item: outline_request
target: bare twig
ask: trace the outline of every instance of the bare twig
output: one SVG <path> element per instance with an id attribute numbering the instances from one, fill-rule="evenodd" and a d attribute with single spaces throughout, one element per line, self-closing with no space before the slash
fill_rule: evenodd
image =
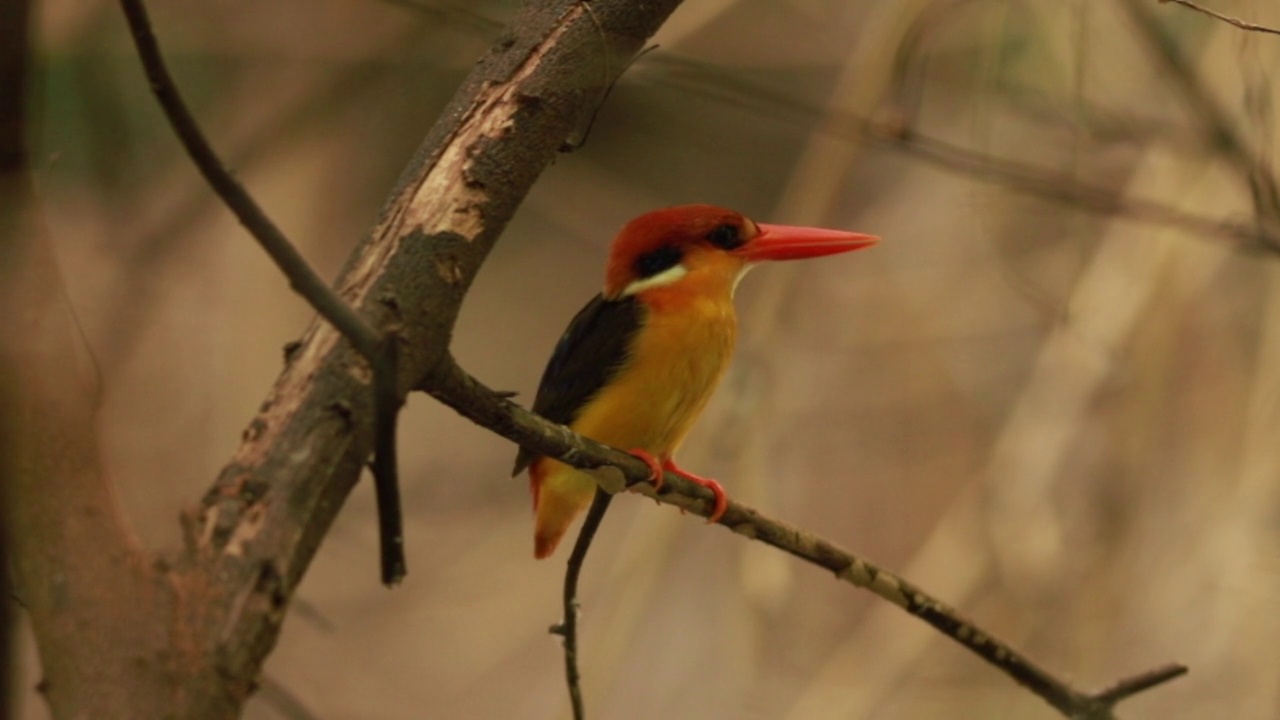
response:
<path id="1" fill-rule="evenodd" d="M 593 89 L 544 93 L 564 67 L 580 67 L 593 29 L 617 41 L 619 54 L 632 53 L 676 3 L 593 3 L 589 19 L 579 2 L 529 3 L 524 18 L 530 27 L 493 51 L 465 87 L 387 205 L 387 211 L 341 281 L 345 296 L 367 312 L 379 288 L 409 287 L 404 278 L 412 276 L 415 300 L 431 301 L 429 317 L 406 302 L 406 334 L 424 345 L 408 344 L 405 373 L 468 417 L 516 441 L 580 467 L 614 466 L 633 484 L 645 483 L 649 471 L 641 461 L 536 418 L 468 377 L 447 354 L 448 339 L 462 295 L 522 194 L 571 129 L 572 112 Z M 207 570 L 227 570 L 235 576 L 227 589 L 214 586 L 209 602 L 178 604 L 175 623 L 190 632 L 213 618 L 221 635 L 242 641 L 233 647 L 218 643 L 216 661 L 190 673 L 200 681 L 189 694 L 194 701 L 212 697 L 220 707 L 233 706 L 246 692 L 278 630 L 280 616 L 337 504 L 349 487 L 362 449 L 351 430 L 324 426 L 322 410 L 350 395 L 350 375 L 333 329 L 313 326 L 257 420 L 264 430 L 251 432 L 190 525 L 208 534 L 193 533 L 192 550 L 174 577 L 208 581 Z M 1104 700 L 1075 690 L 903 580 L 818 538 L 733 502 L 720 523 L 833 572 L 842 580 L 869 589 L 929 623 L 1028 687 L 1065 714 L 1081 717 L 1107 717 Z M 672 475 L 660 500 L 705 515 L 710 511 L 711 493 Z M 296 529 L 285 512 L 300 507 L 305 515 Z M 502 157 L 526 161 L 500 163 Z"/>
<path id="2" fill-rule="evenodd" d="M 1247 237 L 1274 252 L 1280 250 L 1280 193 L 1274 176 L 1202 82 L 1174 39 L 1162 28 L 1140 0 L 1125 0 L 1126 9 L 1148 47 L 1165 67 L 1205 129 L 1212 145 L 1232 163 L 1251 190 L 1260 226 Z M 895 83 L 899 90 L 900 117 L 895 119 L 905 129 L 914 130 L 922 83 L 912 77 L 918 70 L 921 43 L 950 13 L 965 6 L 969 0 L 950 0 L 939 3 L 937 12 L 922 17 L 896 52 L 894 68 Z M 1039 183 L 1012 186 L 1021 191 L 1038 193 L 1051 199 L 1110 214 L 1118 214 L 1161 222 L 1187 223 L 1186 214 L 1145 201 L 1129 201 L 1110 191 L 1115 210 L 1108 209 L 1108 203 L 1099 203 L 1092 189 L 1068 178 L 1054 178 L 1054 192 L 1043 194 L 1044 185 L 1034 192 L 1030 189 Z M 985 174 L 994 179 L 1001 176 L 1000 166 L 1008 163 L 955 148 L 971 156 L 966 163 L 970 172 L 986 164 Z M 1242 27 L 1247 24 L 1203 8 L 1188 0 L 1158 0 L 1181 4 Z M 1014 172 L 1023 182 L 1035 178 L 1023 172 Z M 912 134 L 905 131 L 898 133 L 909 143 Z M 1245 28 L 1280 33 L 1272 29 L 1253 26 Z M 938 141 L 925 141 L 936 146 Z M 1192 222 L 1192 226 L 1205 224 Z"/>
<path id="3" fill-rule="evenodd" d="M 1134 695 L 1188 673 L 1186 666 L 1170 664 L 1121 680 L 1114 685 L 1094 695 L 1095 700 L 1109 708 Z"/>
<path id="4" fill-rule="evenodd" d="M 1270 27 L 1242 20 L 1202 6 L 1190 0 L 1157 0 L 1162 4 L 1171 2 L 1183 6 L 1234 26 L 1240 29 L 1248 31 L 1280 35 L 1280 29 Z"/>
<path id="5" fill-rule="evenodd" d="M 128 251 L 118 262 L 121 272 L 103 317 L 128 318 L 127 322 L 114 323 L 106 337 L 99 337 L 95 345 L 107 369 L 122 364 L 136 347 L 137 337 L 148 325 L 146 315 L 157 307 L 155 295 L 166 274 L 160 269 L 180 248 L 189 251 L 193 228 L 206 221 L 209 203 L 222 203 L 216 194 L 209 194 L 203 185 L 192 187 L 183 183 L 181 199 L 165 208 L 160 218 L 135 224 L 125 222 L 111 231 L 119 236 L 112 241 Z M 361 62 L 328 69 L 312 83 L 300 85 L 289 96 L 274 98 L 268 116 L 221 155 L 224 164 L 236 168 L 237 174 L 244 175 L 271 158 L 272 153 L 348 108 L 362 105 L 394 79 L 380 62 Z M 405 30 L 382 47 L 394 57 L 408 48 L 417 47 L 431 31 L 429 24 L 407 24 Z M 229 115 L 257 91 L 246 81 L 234 92 L 220 94 L 220 104 Z M 164 186 L 177 179 L 177 174 L 188 172 L 187 164 L 174 162 L 156 182 Z M 114 208 L 118 220 L 137 215 L 128 206 Z"/>
<path id="6" fill-rule="evenodd" d="M 399 352 L 399 336 L 389 331 L 384 336 L 375 355 L 366 357 L 373 367 L 374 451 L 372 470 L 374 481 L 378 518 L 381 580 L 386 585 L 398 584 L 405 577 L 407 569 L 404 547 L 403 520 L 398 477 L 397 442 L 397 429 L 399 413 L 402 405 L 398 384 Z"/>
<path id="7" fill-rule="evenodd" d="M 199 502 L 183 515 L 183 548 L 155 557 L 139 550 L 127 531 L 104 473 L 98 471 L 92 410 L 83 401 L 59 311 L 62 307 L 50 245 L 39 240 L 25 173 L 22 192 L 0 192 L 0 219 L 24 262 L 0 262 L 0 323 L 9 342 L 39 331 L 39 343 L 0 342 L 0 433 L 4 499 L 5 521 L 15 578 L 31 615 L 54 716 L 227 718 L 237 716 L 259 683 L 264 659 L 275 644 L 292 595 L 369 455 L 376 416 L 357 345 L 332 323 L 316 320 L 290 353 L 284 370 L 242 437 L 240 447 Z M 380 220 L 347 264 L 338 293 L 376 327 L 395 327 L 403 376 L 424 377 L 446 352 L 463 297 L 504 225 L 599 92 L 572 71 L 613 54 L 612 69 L 643 46 L 676 6 L 679 0 L 592 0 L 597 27 L 591 25 L 579 0 L 528 0 L 514 23 L 471 73 L 389 196 Z M 159 57 L 139 4 L 129 20 L 141 20 L 143 53 Z M 601 33 L 610 40 L 607 49 L 589 40 Z M 10 373 L 9 360 L 20 361 L 23 374 Z"/>
<path id="8" fill-rule="evenodd" d="M 255 239 L 285 274 L 293 289 L 301 295 L 324 317 L 349 338 L 358 351 L 367 356 L 375 356 L 381 339 L 379 333 L 367 323 L 324 282 L 242 186 L 224 167 L 204 137 L 197 123 L 182 99 L 163 59 L 142 0 L 120 0 L 152 90 L 184 147 L 204 177 Z"/>
<path id="9" fill-rule="evenodd" d="M 678 5 L 678 0 L 592 0 L 593 20 L 578 0 L 528 0 L 507 30 L 471 72 L 401 176 L 374 226 L 349 260 L 337 284 L 338 294 L 378 327 L 392 327 L 399 337 L 400 377 L 415 381 L 430 375 L 447 352 L 463 298 L 504 227 L 531 186 L 599 96 L 594 75 L 579 70 L 603 65 L 602 53 L 609 52 L 615 73 L 635 53 Z M 175 587 L 173 610 L 160 617 L 194 650 L 175 658 L 169 676 L 181 692 L 174 706 L 200 709 L 199 717 L 232 717 L 255 688 L 264 657 L 274 644 L 291 598 L 368 457 L 373 436 L 368 381 L 352 346 L 331 323 L 316 321 L 293 348 L 285 368 L 245 432 L 241 444 L 202 499 L 185 517 L 185 549 L 171 559 L 165 587 Z"/>
<path id="10" fill-rule="evenodd" d="M 373 377 L 375 450 L 374 473 L 379 518 L 382 581 L 389 585 L 400 582 L 406 571 L 403 549 L 403 531 L 395 456 L 396 426 L 400 403 L 397 387 L 396 339 L 393 334 L 382 335 L 334 292 L 317 274 L 239 182 L 225 168 L 210 145 L 183 100 L 164 61 L 142 0 L 120 0 L 141 60 L 152 89 L 183 146 L 211 187 L 287 277 L 291 287 L 335 327 L 371 365 Z"/>
<path id="11" fill-rule="evenodd" d="M 1247 249 L 1266 249 L 1273 252 L 1280 251 L 1280 237 L 1266 229 L 1243 223 L 1226 222 L 1183 211 L 1175 207 L 1142 198 L 1128 198 L 1114 190 L 1076 181 L 1028 163 L 997 159 L 983 153 L 920 134 L 906 128 L 885 126 L 877 139 L 894 146 L 905 153 L 976 179 L 992 182 L 1021 193 L 1106 216 L 1122 217 L 1164 227 L 1175 227 L 1200 237 L 1215 237 L 1230 240 Z"/>
<path id="12" fill-rule="evenodd" d="M 838 579 L 868 590 L 921 619 L 1036 694 L 1068 718 L 1110 719 L 1110 709 L 1115 702 L 1077 690 L 911 583 L 815 535 L 766 516 L 738 502 L 732 501 L 718 523 L 745 537 L 758 540 L 834 573 Z M 623 474 L 630 488 L 658 500 L 707 518 L 715 501 L 711 491 L 668 472 L 660 492 L 655 493 L 649 483 L 650 469 L 637 458 L 571 432 L 568 428 L 550 423 L 507 400 L 468 375 L 449 357 L 422 381 L 421 388 L 471 420 L 522 445 L 580 468 L 614 467 Z M 1155 685 L 1179 675 L 1164 668 L 1139 676 L 1156 678 Z"/>
<path id="13" fill-rule="evenodd" d="M 842 131 L 867 138 L 930 164 L 1042 200 L 1109 217 L 1121 217 L 1155 225 L 1177 227 L 1199 238 L 1220 238 L 1245 249 L 1280 253 L 1280 227 L 1264 224 L 1225 221 L 1190 213 L 1151 199 L 1126 197 L 1116 190 L 1083 182 L 1069 175 L 1032 164 L 999 158 L 917 132 L 901 115 L 876 120 L 848 114 Z M 663 71 L 667 82 L 772 117 L 808 122 L 814 111 L 800 100 L 754 82 L 741 79 L 695 60 L 656 54 L 647 62 Z"/>
<path id="14" fill-rule="evenodd" d="M 552 627 L 551 632 L 562 636 L 565 662 L 566 681 L 575 720 L 584 720 L 585 714 L 578 663 L 577 625 L 579 605 L 577 598 L 578 582 L 585 559 L 599 527 L 607 511 L 613 496 L 601 488 L 597 488 L 567 564 L 563 590 L 563 622 Z"/>
<path id="15" fill-rule="evenodd" d="M 1204 83 L 1184 54 L 1177 41 L 1159 22 L 1142 0 L 1123 0 L 1123 5 L 1138 33 L 1154 56 L 1159 60 L 1183 95 L 1188 106 L 1198 117 L 1205 130 L 1213 139 L 1218 150 L 1234 167 L 1251 191 L 1259 224 L 1270 233 L 1280 226 L 1280 193 L 1275 176 L 1257 151 L 1252 147 Z M 1273 237 L 1269 246 L 1272 251 L 1280 250 Z"/>

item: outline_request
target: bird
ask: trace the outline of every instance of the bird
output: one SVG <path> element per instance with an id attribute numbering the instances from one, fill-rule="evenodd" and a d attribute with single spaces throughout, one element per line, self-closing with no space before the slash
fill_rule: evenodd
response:
<path id="1" fill-rule="evenodd" d="M 664 469 L 710 489 L 716 500 L 709 522 L 717 520 L 727 508 L 727 496 L 718 482 L 684 471 L 672 458 L 710 398 L 731 357 L 738 328 L 732 295 L 744 274 L 757 263 L 824 256 L 866 248 L 879 241 L 875 236 L 838 230 L 757 223 L 734 210 L 696 203 L 651 211 L 626 223 L 611 244 L 603 289 L 578 312 L 560 338 L 542 376 L 532 409 L 536 414 L 604 444 L 628 451 L 649 465 L 654 485 L 660 486 Z M 539 560 L 551 556 L 572 522 L 593 497 L 598 481 L 589 473 L 522 447 L 516 456 L 513 477 L 528 469 L 535 517 L 534 554 Z"/>

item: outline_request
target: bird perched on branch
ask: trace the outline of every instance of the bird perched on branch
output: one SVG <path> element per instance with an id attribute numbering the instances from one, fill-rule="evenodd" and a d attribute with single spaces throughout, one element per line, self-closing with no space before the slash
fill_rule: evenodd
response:
<path id="1" fill-rule="evenodd" d="M 532 411 L 597 441 L 629 451 L 650 465 L 654 483 L 660 485 L 664 469 L 710 489 L 716 497 L 711 523 L 724 513 L 728 501 L 720 484 L 677 468 L 672 457 L 709 399 L 731 356 L 737 328 L 732 296 L 742 275 L 756 263 L 831 255 L 867 247 L 878 241 L 874 236 L 826 229 L 758 224 L 736 212 L 708 205 L 687 205 L 649 212 L 626 224 L 612 244 L 603 292 L 591 300 L 569 324 L 544 372 Z M 513 476 L 528 468 L 535 512 L 535 557 L 544 559 L 554 551 L 574 517 L 589 503 L 598 484 L 591 474 L 522 448 L 516 460 Z"/>

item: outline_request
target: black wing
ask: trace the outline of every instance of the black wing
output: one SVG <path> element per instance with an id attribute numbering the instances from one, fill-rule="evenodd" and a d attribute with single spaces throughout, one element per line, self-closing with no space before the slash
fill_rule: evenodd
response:
<path id="1" fill-rule="evenodd" d="M 608 300 L 597 294 L 574 318 L 559 341 L 542 377 L 532 411 L 553 422 L 566 425 L 573 422 L 581 410 L 596 393 L 611 380 L 627 360 L 631 341 L 641 325 L 643 309 L 635 299 Z M 517 456 L 513 476 L 523 471 L 539 454 L 521 447 Z"/>

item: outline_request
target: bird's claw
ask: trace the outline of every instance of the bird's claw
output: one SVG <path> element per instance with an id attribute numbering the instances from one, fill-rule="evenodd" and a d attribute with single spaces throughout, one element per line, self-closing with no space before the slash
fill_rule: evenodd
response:
<path id="1" fill-rule="evenodd" d="M 645 463 L 649 468 L 651 473 L 649 481 L 653 486 L 655 492 L 661 490 L 664 482 L 663 479 L 664 471 L 662 463 L 654 456 L 646 450 L 639 448 L 628 449 L 628 453 Z"/>
<path id="2" fill-rule="evenodd" d="M 714 496 L 712 511 L 707 520 L 708 524 L 715 524 L 727 511 L 728 503 L 727 494 L 719 483 L 713 479 L 702 477 L 684 470 L 676 466 L 672 460 L 667 460 L 664 464 L 665 469 L 676 474 L 685 479 L 711 491 Z"/>
<path id="3" fill-rule="evenodd" d="M 701 486 L 711 491 L 714 496 L 712 511 L 708 517 L 708 524 L 716 523 L 727 511 L 728 503 L 727 495 L 722 486 L 715 480 L 702 477 L 684 470 L 675 465 L 674 461 L 669 458 L 661 462 L 652 454 L 644 449 L 634 448 L 627 452 L 643 462 L 649 467 L 651 472 L 650 481 L 656 491 L 662 490 L 664 470 L 669 471 L 693 483 Z"/>

